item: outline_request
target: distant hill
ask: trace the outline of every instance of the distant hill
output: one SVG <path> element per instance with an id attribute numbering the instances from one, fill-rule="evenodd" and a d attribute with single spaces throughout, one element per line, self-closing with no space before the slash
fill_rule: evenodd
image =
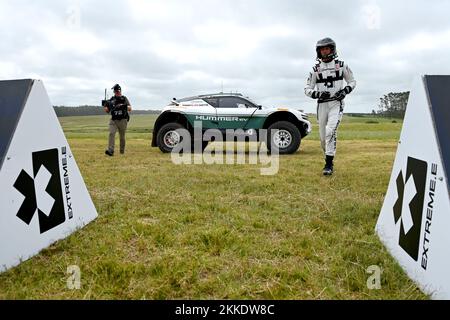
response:
<path id="1" fill-rule="evenodd" d="M 54 106 L 54 109 L 58 117 L 73 116 L 80 116 L 101 115 L 105 115 L 103 108 L 99 106 L 80 106 L 76 107 L 58 106 Z M 133 110 L 132 114 L 158 114 L 161 112 L 158 110 Z"/>

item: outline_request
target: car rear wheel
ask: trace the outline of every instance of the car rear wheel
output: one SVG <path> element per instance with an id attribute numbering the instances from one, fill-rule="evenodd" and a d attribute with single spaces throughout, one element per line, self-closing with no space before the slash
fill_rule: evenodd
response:
<path id="1" fill-rule="evenodd" d="M 301 135 L 299 129 L 295 125 L 290 122 L 286 121 L 279 121 L 274 123 L 268 128 L 267 147 L 270 152 L 273 152 L 276 148 L 279 154 L 291 154 L 297 151 L 300 145 L 301 141 Z"/>

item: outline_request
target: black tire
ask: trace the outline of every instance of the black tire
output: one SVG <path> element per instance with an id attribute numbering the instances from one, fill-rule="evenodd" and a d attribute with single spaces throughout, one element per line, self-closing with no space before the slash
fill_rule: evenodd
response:
<path id="1" fill-rule="evenodd" d="M 185 129 L 184 126 L 178 123 L 172 122 L 174 123 L 168 123 L 162 126 L 159 130 L 157 134 L 157 145 L 162 152 L 165 153 L 170 153 L 176 145 L 175 142 L 171 144 L 169 143 L 167 134 L 170 132 L 175 131 L 178 129 Z"/>
<path id="2" fill-rule="evenodd" d="M 164 153 L 168 153 L 172 152 L 173 148 L 179 144 L 174 143 L 172 144 L 168 141 L 171 139 L 167 135 L 168 133 L 176 131 L 178 129 L 186 129 L 184 126 L 178 123 L 172 122 L 173 123 L 168 123 L 162 126 L 158 131 L 156 140 L 158 148 Z M 201 151 L 202 153 L 207 146 L 209 141 L 202 141 Z M 195 147 L 194 141 L 192 136 L 191 145 L 190 152 L 194 152 L 194 145 Z M 177 138 L 181 139 L 177 142 L 180 143 L 182 138 L 179 137 Z"/>
<path id="3" fill-rule="evenodd" d="M 277 148 L 279 154 L 291 154 L 296 152 L 300 146 L 301 142 L 301 134 L 299 130 L 295 125 L 290 122 L 286 121 L 278 121 L 269 126 L 267 134 L 267 139 L 266 141 L 269 152 L 273 152 L 273 148 Z M 277 139 L 278 144 L 276 147 L 275 143 L 276 143 L 275 139 Z"/>

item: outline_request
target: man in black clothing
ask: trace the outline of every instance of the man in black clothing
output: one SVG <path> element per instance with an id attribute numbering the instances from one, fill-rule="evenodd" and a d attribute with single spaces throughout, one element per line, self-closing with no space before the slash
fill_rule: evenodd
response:
<path id="1" fill-rule="evenodd" d="M 113 156 L 114 153 L 115 139 L 116 132 L 119 131 L 120 139 L 120 153 L 124 155 L 125 149 L 125 135 L 129 118 L 129 113 L 132 109 L 129 101 L 127 97 L 122 94 L 120 85 L 116 84 L 113 88 L 114 96 L 103 106 L 106 113 L 111 113 L 111 119 L 109 125 L 109 141 L 108 148 L 104 153 L 109 156 Z"/>

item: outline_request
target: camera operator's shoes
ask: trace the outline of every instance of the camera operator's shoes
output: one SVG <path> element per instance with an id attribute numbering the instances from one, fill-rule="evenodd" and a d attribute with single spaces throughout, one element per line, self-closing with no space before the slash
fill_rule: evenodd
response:
<path id="1" fill-rule="evenodd" d="M 323 175 L 329 176 L 333 174 L 333 161 L 334 157 L 332 156 L 326 156 L 326 160 L 325 158 L 326 163 L 323 169 Z"/>
<path id="2" fill-rule="evenodd" d="M 114 154 L 115 153 L 109 150 L 107 150 L 106 149 L 105 154 L 109 156 L 113 156 Z"/>

